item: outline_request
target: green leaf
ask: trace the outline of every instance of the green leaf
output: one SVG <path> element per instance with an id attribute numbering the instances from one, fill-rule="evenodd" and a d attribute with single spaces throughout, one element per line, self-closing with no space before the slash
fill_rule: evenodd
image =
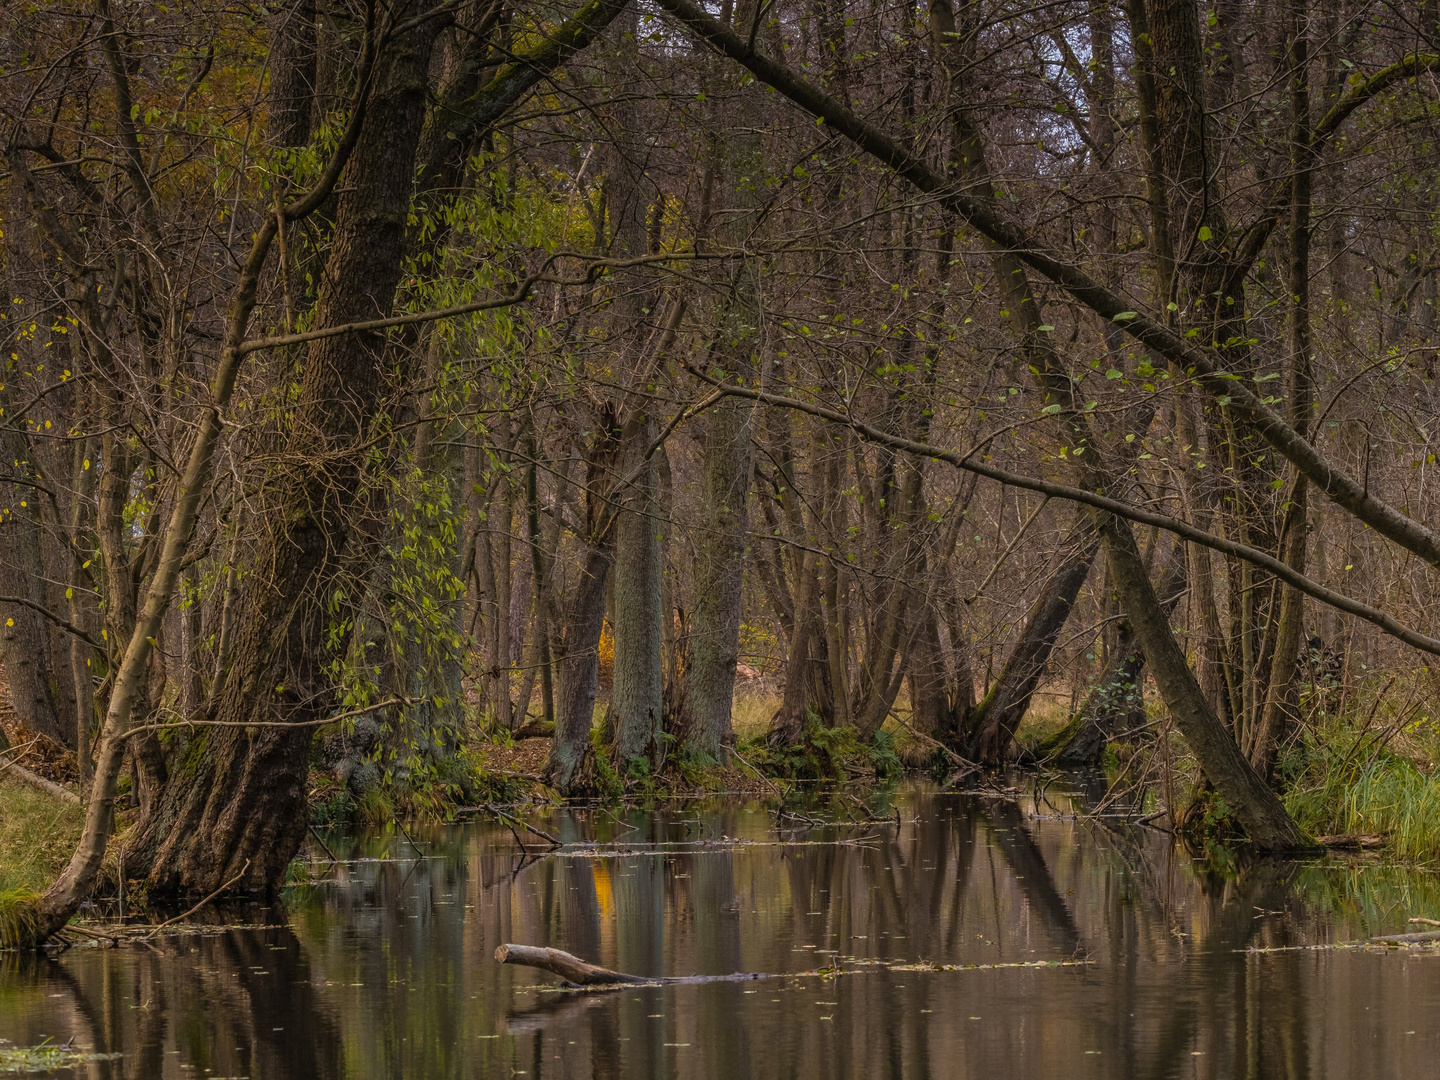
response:
<path id="1" fill-rule="evenodd" d="M 1122 321 L 1127 321 L 1136 318 L 1138 313 L 1134 311 L 1125 311 L 1118 313 L 1113 317 L 1113 321 L 1119 322 Z"/>
<path id="2" fill-rule="evenodd" d="M 1207 242 L 1213 239 L 1213 231 L 1207 226 L 1202 225 L 1199 229 L 1197 235 L 1198 239 L 1203 242 Z"/>
<path id="3" fill-rule="evenodd" d="M 1048 405 L 1041 410 L 1041 415 L 1052 415 L 1058 413 L 1062 407 L 1059 403 Z"/>

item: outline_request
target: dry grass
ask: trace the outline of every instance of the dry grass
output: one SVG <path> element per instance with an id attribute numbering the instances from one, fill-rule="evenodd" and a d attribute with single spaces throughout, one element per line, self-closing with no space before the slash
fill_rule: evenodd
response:
<path id="1" fill-rule="evenodd" d="M 68 861 L 80 834 L 83 818 L 83 809 L 17 783 L 0 775 L 0 892 L 15 890 L 42 891 L 59 873 Z"/>
<path id="2" fill-rule="evenodd" d="M 766 690 L 737 689 L 732 710 L 732 723 L 738 742 L 742 743 L 761 735 L 767 730 L 772 718 L 782 703 L 781 694 Z"/>
<path id="3" fill-rule="evenodd" d="M 1018 726 L 1016 733 L 1016 742 L 1025 747 L 1033 747 L 1057 733 L 1069 723 L 1071 716 L 1071 695 L 1069 691 L 1057 690 L 1051 691 L 1038 690 L 1033 696 L 1028 709 Z"/>

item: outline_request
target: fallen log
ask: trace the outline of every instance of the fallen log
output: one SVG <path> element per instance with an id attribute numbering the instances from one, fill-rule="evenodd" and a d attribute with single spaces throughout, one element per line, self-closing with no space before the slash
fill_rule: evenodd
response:
<path id="1" fill-rule="evenodd" d="M 0 762 L 0 772 L 7 772 L 16 779 L 27 785 L 75 805 L 81 805 L 82 799 L 72 791 L 48 780 L 14 762 L 9 762 Z"/>
<path id="2" fill-rule="evenodd" d="M 1368 939 L 1368 943 L 1381 944 L 1417 944 L 1440 943 L 1440 931 L 1424 931 L 1381 936 Z"/>
<path id="3" fill-rule="evenodd" d="M 1005 962 L 989 964 L 948 964 L 886 960 L 857 961 L 854 966 L 842 970 L 839 966 L 794 972 L 740 972 L 722 975 L 703 975 L 640 977 L 592 965 L 559 949 L 502 943 L 493 953 L 498 962 L 538 968 L 558 975 L 573 987 L 611 988 L 627 985 L 689 985 L 719 982 L 738 982 L 773 979 L 828 978 L 874 971 L 946 972 L 1019 968 L 1049 968 L 1093 965 L 1094 961 L 1089 959 Z"/>
<path id="4" fill-rule="evenodd" d="M 494 956 L 498 962 L 538 968 L 555 974 L 573 985 L 592 986 L 653 983 L 663 981 L 618 972 L 590 964 L 573 955 L 558 949 L 514 944 L 502 944 L 496 948 Z"/>

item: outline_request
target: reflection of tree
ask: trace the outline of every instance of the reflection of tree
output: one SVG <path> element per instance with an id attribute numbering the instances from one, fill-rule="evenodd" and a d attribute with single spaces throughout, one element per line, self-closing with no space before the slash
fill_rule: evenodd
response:
<path id="1" fill-rule="evenodd" d="M 77 1045 L 91 1046 L 96 1053 L 122 1053 L 117 1062 L 97 1063 L 91 1071 L 100 1075 L 148 1080 L 166 1074 L 166 1052 L 178 1050 L 181 1061 L 198 1075 L 305 1076 L 324 1080 L 342 1075 L 339 1032 L 313 991 L 308 962 L 300 943 L 288 927 L 263 930 L 230 930 L 217 934 L 163 937 L 145 949 L 79 950 L 46 967 L 44 985 L 47 996 L 64 995 L 86 1027 L 73 1033 Z"/>
<path id="2" fill-rule="evenodd" d="M 1012 801 L 987 800 L 979 805 L 979 811 L 988 828 L 987 832 L 1004 856 L 1032 909 L 1036 912 L 1063 952 L 1069 954 L 1079 951 L 1081 938 L 1072 916 L 1056 888 L 1048 865 L 1024 824 L 1018 806 Z"/>
<path id="3" fill-rule="evenodd" d="M 1288 919 L 1266 917 L 1265 912 L 1286 912 L 1296 864 L 1264 858 L 1245 865 L 1237 875 L 1195 873 L 1189 860 L 1167 843 L 1145 843 L 1131 830 L 1102 829 L 1095 832 L 1095 851 L 1121 881 L 1122 902 L 1106 905 L 1110 949 L 1125 967 L 1109 1017 L 1135 1080 L 1159 1080 L 1176 1075 L 1176 1063 L 1199 1051 L 1220 1074 L 1299 1080 L 1309 1077 L 1308 976 L 1302 952 L 1255 955 L 1243 951 L 1252 945 L 1288 943 Z M 1162 1011 L 1145 999 L 1145 980 L 1155 978 L 1153 964 L 1173 958 L 1186 961 L 1183 988 L 1167 987 Z M 1175 948 L 1176 939 L 1191 937 L 1182 951 Z M 1232 1059 L 1228 1068 L 1219 1059 L 1227 1052 Z"/>

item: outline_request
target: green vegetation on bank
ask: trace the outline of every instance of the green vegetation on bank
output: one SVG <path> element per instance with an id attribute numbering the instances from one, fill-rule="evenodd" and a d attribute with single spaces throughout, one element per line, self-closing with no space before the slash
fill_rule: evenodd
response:
<path id="1" fill-rule="evenodd" d="M 81 831 L 83 812 L 81 808 L 0 776 L 0 894 L 18 891 L 40 891 L 56 876 L 69 860 Z"/>

